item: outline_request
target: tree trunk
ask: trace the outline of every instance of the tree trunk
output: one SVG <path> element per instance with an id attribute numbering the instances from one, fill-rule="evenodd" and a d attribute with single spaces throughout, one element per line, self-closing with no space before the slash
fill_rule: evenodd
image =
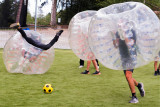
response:
<path id="1" fill-rule="evenodd" d="M 20 19 L 20 17 L 22 6 L 23 0 L 20 0 L 19 4 L 19 8 L 17 12 L 16 21 L 16 23 L 18 23 Z"/>
<path id="2" fill-rule="evenodd" d="M 51 20 L 50 24 L 51 26 L 55 26 L 56 24 L 56 12 L 57 0 L 52 0 L 52 5 L 51 16 Z"/>
<path id="3" fill-rule="evenodd" d="M 19 20 L 21 27 L 27 27 L 26 20 L 27 22 L 27 10 L 28 4 L 28 0 L 24 0 L 22 6 L 20 17 L 20 20 Z"/>

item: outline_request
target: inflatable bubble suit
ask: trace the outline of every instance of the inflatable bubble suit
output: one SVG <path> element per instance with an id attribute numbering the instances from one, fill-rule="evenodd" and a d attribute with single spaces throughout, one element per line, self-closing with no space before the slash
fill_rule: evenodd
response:
<path id="1" fill-rule="evenodd" d="M 95 58 L 89 46 L 88 41 L 88 30 L 89 24 L 93 15 L 95 15 L 96 11 L 88 10 L 89 11 L 84 11 L 77 14 L 72 18 L 69 24 L 69 44 L 74 53 L 81 59 L 86 60 L 90 60 L 95 59 Z"/>
<path id="2" fill-rule="evenodd" d="M 49 68 L 52 63 L 53 63 L 54 57 L 54 48 L 52 47 L 48 50 L 47 51 L 43 51 L 39 48 L 35 47 L 24 40 L 19 32 L 18 32 L 8 40 L 4 47 L 3 59 L 6 67 L 7 71 L 11 73 L 15 73 L 32 74 L 42 74 L 46 72 Z M 48 41 L 43 40 L 44 36 L 34 31 L 30 30 L 24 30 L 28 37 L 30 37 L 34 40 L 46 44 L 44 43 L 48 43 Z"/>
<path id="3" fill-rule="evenodd" d="M 135 2 L 124 2 L 126 3 L 115 4 L 101 9 L 97 11 L 96 15 L 94 15 L 90 23 L 89 30 L 89 44 L 92 51 L 97 59 L 105 66 L 111 69 L 120 70 L 124 70 L 136 68 L 140 66 L 142 66 L 149 63 L 149 62 L 154 60 L 154 58 L 158 53 L 159 49 L 160 31 L 160 22 L 158 18 L 152 10 L 148 7 L 141 3 Z"/>

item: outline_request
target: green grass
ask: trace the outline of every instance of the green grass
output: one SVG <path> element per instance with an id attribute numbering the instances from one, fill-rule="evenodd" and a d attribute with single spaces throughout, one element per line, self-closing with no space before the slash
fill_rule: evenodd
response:
<path id="1" fill-rule="evenodd" d="M 144 83 L 146 94 L 145 98 L 141 98 L 138 90 L 136 87 L 137 96 L 140 103 L 134 104 L 129 104 L 128 101 L 130 100 L 129 96 L 131 96 L 130 90 L 124 75 L 122 71 L 117 71 L 106 68 L 100 63 L 100 70 L 102 74 L 100 75 L 85 75 L 79 74 L 86 69 L 86 61 L 85 63 L 85 67 L 80 69 L 78 68 L 79 64 L 79 60 L 74 54 L 71 50 L 63 50 L 55 49 L 55 59 L 51 67 L 45 74 L 37 75 L 12 74 L 8 72 L 5 67 L 3 62 L 2 55 L 3 50 L 0 50 L 0 64 L 1 62 L 0 71 L 0 107 L 17 107 L 15 106 L 22 107 L 22 106 L 29 107 L 60 107 L 58 106 L 65 107 L 113 107 L 160 107 L 160 76 L 153 76 L 153 62 L 147 65 L 134 70 L 133 77 L 138 81 Z M 55 91 L 50 94 L 44 94 L 42 88 L 45 83 L 51 83 Z M 92 64 L 90 70 L 91 73 L 96 72 Z"/>

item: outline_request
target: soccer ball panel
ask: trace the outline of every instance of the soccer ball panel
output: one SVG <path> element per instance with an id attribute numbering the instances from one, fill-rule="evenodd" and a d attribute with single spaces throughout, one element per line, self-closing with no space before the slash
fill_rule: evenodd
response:
<path id="1" fill-rule="evenodd" d="M 44 94 L 45 93 L 52 93 L 53 89 L 53 88 L 51 84 L 45 84 L 43 87 Z"/>

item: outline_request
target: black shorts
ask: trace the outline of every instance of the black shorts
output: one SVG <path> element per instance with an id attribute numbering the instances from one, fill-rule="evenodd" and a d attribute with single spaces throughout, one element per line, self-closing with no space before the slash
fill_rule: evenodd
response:
<path id="1" fill-rule="evenodd" d="M 124 70 L 124 74 L 126 74 L 126 71 L 131 71 L 133 74 L 134 69 L 130 69 L 128 70 Z"/>

